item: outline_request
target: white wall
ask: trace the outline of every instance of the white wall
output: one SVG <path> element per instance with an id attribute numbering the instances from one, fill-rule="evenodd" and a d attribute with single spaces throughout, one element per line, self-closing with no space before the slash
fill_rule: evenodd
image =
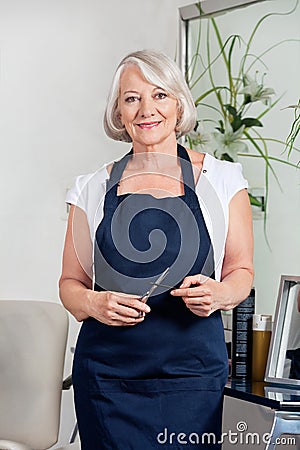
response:
<path id="1" fill-rule="evenodd" d="M 113 1 L 89 0 L 0 0 L 0 141 L 1 155 L 0 176 L 1 198 L 0 221 L 1 274 L 0 299 L 42 299 L 58 301 L 57 281 L 60 273 L 62 248 L 66 224 L 65 190 L 72 185 L 76 175 L 96 170 L 104 162 L 119 156 L 126 151 L 127 145 L 107 140 L 102 128 L 102 116 L 108 90 L 115 67 L 121 58 L 131 51 L 144 48 L 157 48 L 174 57 L 177 49 L 178 7 L 191 2 L 182 0 L 117 0 Z M 71 400 L 71 392 L 65 392 L 64 397 L 61 443 L 70 435 L 73 423 Z M 70 345 L 74 344 L 78 325 L 71 319 Z M 68 351 L 66 374 L 70 372 L 71 358 Z"/>

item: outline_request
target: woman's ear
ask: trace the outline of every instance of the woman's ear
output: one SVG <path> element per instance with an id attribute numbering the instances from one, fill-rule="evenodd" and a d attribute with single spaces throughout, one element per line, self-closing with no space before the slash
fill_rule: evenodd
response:
<path id="1" fill-rule="evenodd" d="M 177 116 L 176 127 L 179 124 L 182 118 L 182 115 L 183 111 L 181 103 L 177 100 Z"/>
<path id="2" fill-rule="evenodd" d="M 120 123 L 123 127 L 124 125 L 124 124 L 122 120 L 122 115 L 119 109 L 117 109 L 116 114 L 117 119 Z"/>
<path id="3" fill-rule="evenodd" d="M 120 112 L 119 97 L 116 101 L 115 106 L 115 111 L 114 115 L 118 122 L 123 126 L 124 124 L 123 125 L 121 110 Z"/>

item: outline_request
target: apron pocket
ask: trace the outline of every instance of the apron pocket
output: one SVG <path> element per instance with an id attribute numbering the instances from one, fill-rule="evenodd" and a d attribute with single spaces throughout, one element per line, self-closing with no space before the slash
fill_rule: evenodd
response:
<path id="1" fill-rule="evenodd" d="M 106 379 L 93 378 L 90 382 L 90 396 L 101 420 L 104 434 L 108 433 L 111 440 L 111 449 L 118 450 L 135 450 L 139 448 L 146 450 L 163 448 L 164 449 L 201 449 L 220 448 L 219 446 L 209 445 L 207 441 L 201 445 L 203 433 L 214 433 L 217 441 L 221 431 L 222 403 L 222 390 L 218 379 L 202 377 L 184 377 L 182 378 L 134 380 Z"/>
<path id="2" fill-rule="evenodd" d="M 140 393 L 147 392 L 155 394 L 160 392 L 179 391 L 187 391 L 191 390 L 196 391 L 210 390 L 213 391 L 220 390 L 221 386 L 219 379 L 212 377 L 183 377 L 171 378 L 149 379 L 136 380 L 118 379 L 100 379 L 95 377 L 94 382 L 91 382 L 90 387 L 90 392 L 121 392 Z"/>

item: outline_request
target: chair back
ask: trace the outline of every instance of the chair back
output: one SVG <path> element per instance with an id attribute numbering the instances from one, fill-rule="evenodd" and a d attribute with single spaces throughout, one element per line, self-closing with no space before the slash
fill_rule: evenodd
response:
<path id="1" fill-rule="evenodd" d="M 47 449 L 56 443 L 58 438 L 64 361 L 68 330 L 68 316 L 64 308 L 60 304 L 43 301 L 11 300 L 0 300 L 0 438 L 19 442 L 38 450 Z"/>

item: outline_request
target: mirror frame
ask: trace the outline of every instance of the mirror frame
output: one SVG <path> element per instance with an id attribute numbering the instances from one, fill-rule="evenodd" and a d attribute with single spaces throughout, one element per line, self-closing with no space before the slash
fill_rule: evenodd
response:
<path id="1" fill-rule="evenodd" d="M 202 0 L 195 3 L 179 8 L 179 65 L 184 74 L 188 65 L 188 42 L 189 22 L 196 19 L 223 14 L 234 9 L 245 7 L 257 3 L 270 0 L 226 0 L 226 6 L 224 6 L 224 0 Z M 203 12 L 200 16 L 199 9 L 199 5 Z"/>
<path id="2" fill-rule="evenodd" d="M 285 322 L 286 318 L 286 310 L 291 288 L 296 285 L 300 285 L 300 276 L 290 276 L 282 275 L 280 282 L 275 314 L 272 335 L 269 349 L 268 358 L 265 375 L 265 381 L 269 383 L 296 386 L 300 386 L 300 380 L 280 377 L 277 376 L 277 369 L 279 354 L 281 350 L 281 345 L 283 336 L 284 325 L 287 326 Z M 300 312 L 299 314 L 299 322 L 300 320 Z M 287 336 L 285 333 L 285 339 Z"/>

